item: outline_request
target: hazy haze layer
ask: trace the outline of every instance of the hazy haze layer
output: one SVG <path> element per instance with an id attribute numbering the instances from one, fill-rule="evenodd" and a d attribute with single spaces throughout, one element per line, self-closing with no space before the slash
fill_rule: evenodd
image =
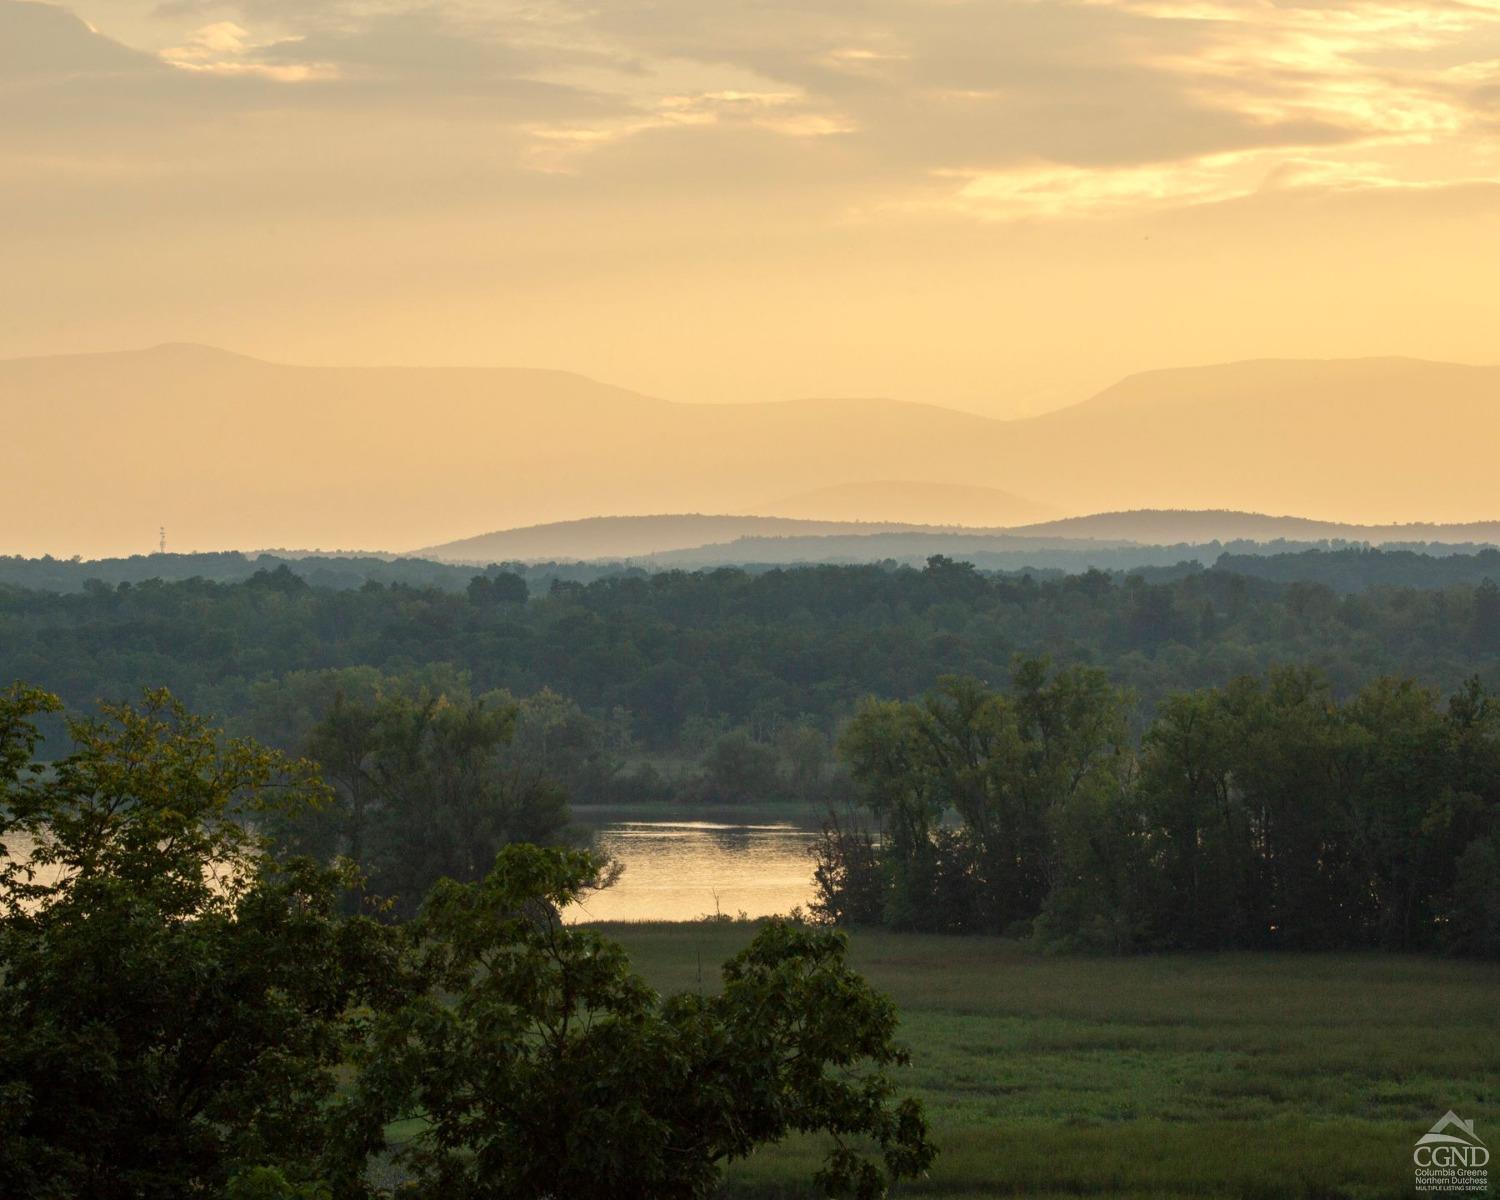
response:
<path id="1" fill-rule="evenodd" d="M 1484 520 L 1500 511 L 1491 457 L 1500 437 L 1500 370 L 1401 360 L 1251 363 L 1152 373 L 1124 381 L 1085 404 L 1033 419 L 1002 421 L 920 404 L 854 399 L 727 405 L 674 404 L 568 374 L 526 370 L 342 369 L 283 366 L 200 347 L 168 346 L 140 352 L 0 362 L 0 409 L 8 414 L 10 436 L 0 445 L 0 504 L 16 518 L 0 549 L 13 553 L 100 554 L 149 550 L 162 523 L 174 550 L 289 547 L 412 549 L 488 531 L 609 513 L 752 513 L 771 496 L 793 496 L 832 486 L 904 478 L 1001 491 L 1066 514 L 1141 508 L 1227 508 L 1359 522 Z M 870 513 L 872 520 L 913 520 L 901 512 Z"/>

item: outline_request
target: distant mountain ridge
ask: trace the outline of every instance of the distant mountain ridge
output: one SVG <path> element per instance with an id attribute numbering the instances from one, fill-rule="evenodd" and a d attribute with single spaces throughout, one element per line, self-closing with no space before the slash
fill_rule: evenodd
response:
<path id="1" fill-rule="evenodd" d="M 1015 527 L 1013 533 L 1070 537 L 1124 538 L 1140 544 L 1166 545 L 1202 541 L 1338 540 L 1375 543 L 1404 543 L 1489 544 L 1500 543 L 1500 520 L 1454 523 L 1353 524 L 1294 516 L 1277 516 L 1228 510 L 1133 510 L 1064 518 Z"/>
<path id="2" fill-rule="evenodd" d="M 1134 546 L 1162 547 L 1250 542 L 1500 545 L 1500 521 L 1448 525 L 1422 524 L 1370 526 L 1222 510 L 1183 511 L 1141 510 L 1098 514 L 1024 526 L 987 528 L 889 523 L 820 522 L 753 516 L 686 514 L 595 518 L 498 531 L 412 551 L 411 556 L 481 564 L 509 561 L 651 559 L 661 563 L 718 562 L 863 561 L 941 553 L 956 557 L 1036 549 L 1116 549 Z"/>
<path id="3" fill-rule="evenodd" d="M 935 526 L 1006 527 L 1027 522 L 1042 521 L 1063 516 L 1055 506 L 1040 504 L 998 488 L 936 482 L 883 480 L 831 485 L 755 506 L 757 512 L 773 516 L 839 521 L 886 519 Z"/>
<path id="4" fill-rule="evenodd" d="M 513 529 L 610 513 L 754 513 L 770 499 L 859 493 L 891 480 L 941 481 L 919 486 L 997 492 L 1062 514 L 1158 509 L 1314 512 L 1347 521 L 1475 521 L 1500 512 L 1492 448 L 1500 443 L 1500 369 L 1406 360 L 1260 361 L 1134 375 L 1084 403 L 1038 417 L 1007 421 L 897 400 L 821 399 L 730 405 L 676 403 L 558 371 L 500 368 L 350 368 L 286 366 L 198 346 L 167 345 L 144 351 L 0 361 L 0 406 L 8 420 L 0 448 L 0 510 L 21 515 L 4 530 L 0 552 L 117 553 L 151 549 L 162 524 L 176 550 L 278 545 L 431 546 L 476 529 Z M 908 512 L 870 512 L 884 522 L 905 522 L 937 493 L 912 492 Z M 57 486 L 60 472 L 90 481 L 87 490 Z M 1035 524 L 1045 512 L 1014 517 Z"/>
<path id="5" fill-rule="evenodd" d="M 579 560 L 645 557 L 665 552 L 754 537 L 818 536 L 838 533 L 883 532 L 914 528 L 903 524 L 806 521 L 768 516 L 665 514 L 658 515 L 597 517 L 496 531 L 412 551 L 410 557 L 481 563 L 513 561 Z"/>

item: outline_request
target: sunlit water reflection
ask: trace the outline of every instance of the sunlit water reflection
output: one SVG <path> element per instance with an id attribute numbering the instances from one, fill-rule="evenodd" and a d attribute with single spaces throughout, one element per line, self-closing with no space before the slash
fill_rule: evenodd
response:
<path id="1" fill-rule="evenodd" d="M 812 896 L 812 847 L 818 835 L 818 817 L 813 813 L 757 809 L 694 809 L 676 817 L 661 809 L 647 810 L 596 806 L 575 808 L 575 816 L 594 836 L 594 846 L 624 866 L 619 882 L 566 911 L 569 921 L 689 921 L 716 914 L 759 916 L 788 913 L 797 906 L 807 906 Z M 30 840 L 14 834 L 3 843 L 11 855 L 24 860 L 33 848 Z M 51 883 L 59 876 L 56 867 L 39 870 L 36 882 Z"/>
<path id="2" fill-rule="evenodd" d="M 603 809 L 579 810 L 579 816 L 595 831 L 596 847 L 624 865 L 624 873 L 615 885 L 567 911 L 568 919 L 581 921 L 692 920 L 712 914 L 762 916 L 786 912 L 811 900 L 813 861 L 810 850 L 817 837 L 816 821 L 807 818 L 768 820 L 761 814 L 721 810 L 677 818 L 617 813 Z"/>

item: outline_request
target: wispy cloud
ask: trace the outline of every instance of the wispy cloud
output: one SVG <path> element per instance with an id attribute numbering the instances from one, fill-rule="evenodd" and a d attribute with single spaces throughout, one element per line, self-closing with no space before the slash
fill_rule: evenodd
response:
<path id="1" fill-rule="evenodd" d="M 303 39 L 296 37 L 256 41 L 244 27 L 230 21 L 220 21 L 196 29 L 182 44 L 163 49 L 159 55 L 167 64 L 185 70 L 220 75 L 254 75 L 280 82 L 297 83 L 338 78 L 337 65 L 327 62 L 265 61 L 263 56 L 270 54 L 280 56 L 296 49 Z"/>
<path id="2" fill-rule="evenodd" d="M 349 357 L 382 357 L 421 327 L 427 339 L 401 356 L 558 363 L 673 394 L 676 361 L 747 399 L 767 379 L 788 391 L 923 390 L 933 369 L 970 397 L 1021 376 L 1052 389 L 1059 360 L 1102 384 L 1112 372 L 1191 358 L 1309 350 L 1307 329 L 1341 328 L 1344 349 L 1463 355 L 1438 339 L 1445 328 L 1468 330 L 1470 357 L 1493 356 L 1490 264 L 1500 249 L 1500 0 L 809 0 L 775 5 L 648 0 L 0 0 L 0 257 L 14 286 L 0 291 L 0 343 L 70 348 L 86 311 L 98 343 L 214 336 L 246 311 L 270 331 L 260 349 L 289 354 L 338 325 Z M 1430 340 L 1369 343 L 1399 307 Z M 942 346 L 940 368 L 911 348 Z"/>
<path id="3" fill-rule="evenodd" d="M 603 7 L 570 0 L 484 4 L 464 0 L 175 0 L 153 10 L 165 41 L 152 52 L 179 72 L 226 79 L 252 77 L 283 86 L 320 82 L 318 104 L 398 100 L 415 122 L 430 105 L 435 119 L 454 120 L 453 98 L 489 99 L 497 107 L 468 117 L 509 128 L 516 171 L 586 173 L 595 153 L 608 149 L 613 172 L 636 139 L 774 137 L 798 141 L 838 138 L 839 168 L 850 178 L 851 203 L 920 209 L 911 196 L 984 219 L 1069 218 L 1250 195 L 1268 178 L 1310 177 L 1294 164 L 1317 160 L 1341 186 L 1432 185 L 1487 176 L 1487 162 L 1459 150 L 1491 133 L 1500 92 L 1500 4 L 1492 0 L 1354 1 L 1344 4 L 1250 0 L 1014 0 L 991 3 L 874 0 L 854 11 L 828 0 L 781 8 L 705 5 L 697 0 L 619 0 Z M 108 30 L 105 0 L 81 0 L 81 12 Z M 810 169 L 805 154 L 789 152 L 780 168 L 796 176 Z M 653 152 L 641 169 L 660 170 Z"/>

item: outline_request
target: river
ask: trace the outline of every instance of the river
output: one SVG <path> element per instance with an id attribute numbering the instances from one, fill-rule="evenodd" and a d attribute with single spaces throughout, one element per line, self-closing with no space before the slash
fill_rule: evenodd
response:
<path id="1" fill-rule="evenodd" d="M 593 846 L 624 866 L 623 874 L 613 886 L 568 909 L 567 919 L 580 922 L 629 921 L 689 921 L 716 914 L 757 917 L 783 913 L 808 904 L 812 896 L 813 848 L 820 826 L 819 812 L 811 807 L 666 807 L 574 806 L 575 821 L 593 836 Z M 8 852 L 21 858 L 30 853 L 29 839 L 9 838 Z M 54 873 L 42 872 L 42 882 Z"/>
<path id="2" fill-rule="evenodd" d="M 687 921 L 717 914 L 755 917 L 788 912 L 811 901 L 813 862 L 811 851 L 820 829 L 818 813 L 810 808 L 755 808 L 725 807 L 680 809 L 577 806 L 574 817 L 594 834 L 596 847 L 622 864 L 625 870 L 616 884 L 568 910 L 569 919 L 586 922 L 621 921 Z"/>

